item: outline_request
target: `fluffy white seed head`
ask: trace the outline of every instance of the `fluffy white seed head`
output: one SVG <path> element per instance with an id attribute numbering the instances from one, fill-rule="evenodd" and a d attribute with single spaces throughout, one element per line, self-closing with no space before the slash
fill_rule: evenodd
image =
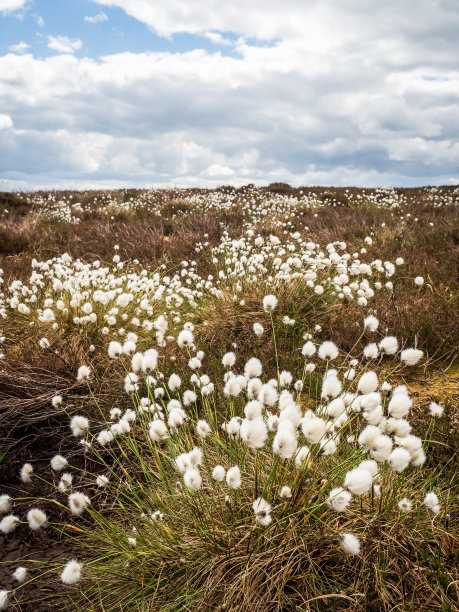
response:
<path id="1" fill-rule="evenodd" d="M 11 505 L 11 498 L 8 494 L 4 494 L 0 496 L 0 513 L 4 513 L 8 511 L 10 509 Z"/>
<path id="2" fill-rule="evenodd" d="M 399 418 L 403 418 L 408 415 L 410 409 L 412 405 L 412 402 L 408 395 L 404 393 L 397 393 L 392 395 L 392 399 L 390 401 L 388 405 L 388 412 L 392 417 Z"/>
<path id="3" fill-rule="evenodd" d="M 378 319 L 373 315 L 370 315 L 364 319 L 364 329 L 365 329 L 371 332 L 375 332 L 378 329 L 379 323 Z"/>
<path id="4" fill-rule="evenodd" d="M 352 555 L 358 555 L 360 552 L 360 542 L 357 537 L 352 534 L 343 534 L 341 537 L 341 547 L 345 553 Z"/>
<path id="5" fill-rule="evenodd" d="M 240 487 L 242 482 L 240 470 L 238 466 L 235 466 L 228 469 L 226 476 L 226 482 L 230 488 L 236 489 Z"/>
<path id="6" fill-rule="evenodd" d="M 33 470 L 33 466 L 29 463 L 25 463 L 22 467 L 20 471 L 20 478 L 22 482 L 26 483 L 30 483 L 32 479 Z"/>
<path id="7" fill-rule="evenodd" d="M 387 460 L 392 450 L 393 443 L 391 438 L 383 434 L 376 438 L 370 451 L 371 456 L 378 462 L 383 462 Z"/>
<path id="8" fill-rule="evenodd" d="M 397 447 L 390 453 L 387 459 L 387 462 L 390 468 L 399 473 L 400 473 L 410 464 L 411 458 L 409 451 L 401 447 Z"/>
<path id="9" fill-rule="evenodd" d="M 184 481 L 185 485 L 189 490 L 193 491 L 197 491 L 201 488 L 202 484 L 202 478 L 200 473 L 198 469 L 193 467 L 188 469 L 187 469 L 184 475 Z"/>
<path id="10" fill-rule="evenodd" d="M 11 533 L 18 525 L 20 521 L 19 517 L 12 515 L 6 515 L 0 522 L 0 532 L 7 534 Z"/>
<path id="11" fill-rule="evenodd" d="M 369 343 L 364 349 L 363 353 L 365 358 L 369 360 L 373 360 L 377 358 L 379 354 L 379 350 L 377 344 L 375 343 Z"/>
<path id="12" fill-rule="evenodd" d="M 27 569 L 24 567 L 18 567 L 14 572 L 12 575 L 14 579 L 21 583 L 25 581 L 27 574 Z"/>
<path id="13" fill-rule="evenodd" d="M 87 418 L 79 415 L 75 415 L 70 422 L 70 426 L 73 436 L 78 437 L 83 436 L 89 427 L 89 422 Z"/>
<path id="14" fill-rule="evenodd" d="M 291 458 L 294 454 L 297 448 L 297 440 L 294 428 L 290 421 L 285 421 L 281 419 L 278 425 L 278 430 L 273 441 L 273 453 L 278 455 L 285 459 Z"/>
<path id="15" fill-rule="evenodd" d="M 263 307 L 265 311 L 265 312 L 270 313 L 274 311 L 277 306 L 278 302 L 276 296 L 272 295 L 268 295 L 263 298 Z"/>
<path id="16" fill-rule="evenodd" d="M 292 496 L 292 492 L 290 487 L 286 485 L 284 485 L 281 490 L 279 494 L 279 496 L 283 499 L 290 499 Z"/>
<path id="17" fill-rule="evenodd" d="M 344 511 L 348 506 L 352 498 L 352 496 L 350 492 L 341 487 L 331 489 L 327 503 L 333 510 L 340 512 Z"/>
<path id="18" fill-rule="evenodd" d="M 240 436 L 244 443 L 251 448 L 260 448 L 264 446 L 268 435 L 267 425 L 261 417 L 250 419 L 244 419 L 240 428 Z"/>
<path id="19" fill-rule="evenodd" d="M 213 479 L 217 482 L 222 482 L 225 478 L 225 474 L 226 474 L 225 470 L 222 465 L 218 465 L 214 467 L 212 474 Z"/>
<path id="20" fill-rule="evenodd" d="M 34 508 L 28 511 L 27 518 L 30 528 L 35 531 L 39 530 L 41 528 L 46 526 L 47 521 L 47 517 L 45 513 L 41 510 L 37 508 Z"/>
<path id="21" fill-rule="evenodd" d="M 322 419 L 315 416 L 309 418 L 305 417 L 302 422 L 302 430 L 305 437 L 308 443 L 313 444 L 318 443 L 325 433 L 326 427 L 326 423 Z"/>
<path id="22" fill-rule="evenodd" d="M 51 468 L 55 471 L 61 471 L 67 467 L 68 467 L 68 461 L 61 455 L 55 455 L 51 460 Z"/>
<path id="23" fill-rule="evenodd" d="M 342 387 L 340 380 L 338 379 L 336 375 L 329 375 L 323 380 L 321 394 L 321 399 L 329 399 L 337 397 L 340 394 Z"/>
<path id="24" fill-rule="evenodd" d="M 368 394 L 376 391 L 378 384 L 378 378 L 376 373 L 372 371 L 367 371 L 369 372 L 364 373 L 360 379 L 358 385 L 358 390 L 363 394 Z"/>
<path id="25" fill-rule="evenodd" d="M 207 422 L 207 421 L 203 420 L 199 420 L 197 423 L 196 427 L 196 431 L 198 435 L 202 438 L 204 438 L 208 437 L 211 433 L 211 428 Z"/>
<path id="26" fill-rule="evenodd" d="M 437 495 L 433 492 L 429 492 L 425 495 L 424 500 L 424 504 L 427 508 L 430 511 L 434 514 L 438 514 L 439 513 L 441 508 L 439 502 Z"/>
<path id="27" fill-rule="evenodd" d="M 90 503 L 90 500 L 88 496 L 80 492 L 76 492 L 69 495 L 68 500 L 68 505 L 72 513 L 76 515 L 82 515 L 86 508 Z"/>
<path id="28" fill-rule="evenodd" d="M 320 346 L 318 350 L 318 355 L 321 359 L 326 360 L 333 360 L 337 358 L 339 353 L 338 349 L 334 343 L 330 341 L 324 341 Z"/>
<path id="29" fill-rule="evenodd" d="M 121 343 L 116 341 L 111 341 L 109 344 L 108 350 L 108 354 L 111 359 L 116 359 L 121 355 L 123 351 L 123 347 Z"/>
<path id="30" fill-rule="evenodd" d="M 225 368 L 232 368 L 236 361 L 236 356 L 234 352 L 229 352 L 224 355 L 222 359 L 222 363 Z"/>
<path id="31" fill-rule="evenodd" d="M 400 511 L 404 513 L 409 512 L 411 511 L 412 507 L 412 502 L 406 498 L 402 498 L 404 499 L 399 500 L 398 504 L 397 504 Z"/>
<path id="32" fill-rule="evenodd" d="M 400 357 L 403 364 L 410 366 L 414 366 L 419 362 L 423 355 L 423 351 L 413 348 L 409 348 L 402 351 Z"/>
<path id="33" fill-rule="evenodd" d="M 371 487 L 372 481 L 372 475 L 368 470 L 358 467 L 347 472 L 344 482 L 344 487 L 348 489 L 352 494 L 360 496 L 369 491 Z"/>
<path id="34" fill-rule="evenodd" d="M 314 344 L 310 341 L 308 341 L 303 345 L 302 350 L 302 355 L 305 357 L 309 357 L 313 356 L 316 352 L 316 348 Z"/>
<path id="35" fill-rule="evenodd" d="M 86 381 L 90 376 L 91 374 L 91 369 L 87 366 L 83 365 L 78 369 L 77 376 L 77 380 L 80 382 Z"/>
<path id="36" fill-rule="evenodd" d="M 258 378 L 262 373 L 262 365 L 259 359 L 255 358 L 251 358 L 245 363 L 244 373 L 247 378 Z"/>
<path id="37" fill-rule="evenodd" d="M 396 337 L 392 336 L 386 336 L 380 341 L 378 346 L 381 354 L 392 355 L 396 353 L 398 349 L 398 341 Z"/>
<path id="38" fill-rule="evenodd" d="M 444 408 L 440 405 L 435 402 L 431 402 L 430 406 L 429 404 L 429 409 L 431 416 L 438 418 L 442 416 L 444 411 Z"/>
<path id="39" fill-rule="evenodd" d="M 253 330 L 255 334 L 257 337 L 261 337 L 262 336 L 264 332 L 264 328 L 262 324 L 258 322 L 255 322 L 253 325 Z"/>
<path id="40" fill-rule="evenodd" d="M 76 583 L 80 580 L 82 569 L 82 564 L 74 560 L 70 560 L 65 566 L 61 574 L 61 580 L 64 584 L 68 585 L 72 585 Z"/>

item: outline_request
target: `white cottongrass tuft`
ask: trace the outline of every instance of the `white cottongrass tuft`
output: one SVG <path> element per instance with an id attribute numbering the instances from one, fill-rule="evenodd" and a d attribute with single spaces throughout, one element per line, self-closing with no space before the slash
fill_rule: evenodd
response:
<path id="1" fill-rule="evenodd" d="M 416 286 L 422 286 L 424 283 L 424 278 L 421 276 L 417 276 L 416 278 L 415 276 L 414 282 Z"/>
<path id="2" fill-rule="evenodd" d="M 185 485 L 189 490 L 193 491 L 197 491 L 201 488 L 202 484 L 202 478 L 198 469 L 193 467 L 191 467 L 185 471 L 184 477 L 184 481 Z"/>
<path id="3" fill-rule="evenodd" d="M 81 437 L 85 434 L 89 427 L 89 422 L 87 418 L 79 415 L 75 415 L 70 422 L 70 426 L 73 436 L 77 437 Z"/>
<path id="4" fill-rule="evenodd" d="M 179 334 L 177 340 L 177 342 L 180 348 L 184 348 L 189 346 L 193 344 L 194 338 L 193 334 L 190 330 L 184 329 Z"/>
<path id="5" fill-rule="evenodd" d="M 261 416 L 253 419 L 244 419 L 240 428 L 240 436 L 244 443 L 251 448 L 260 448 L 264 446 L 268 433 L 267 425 Z"/>
<path id="6" fill-rule="evenodd" d="M 297 448 L 297 439 L 293 427 L 289 421 L 288 425 L 281 420 L 278 426 L 278 430 L 273 441 L 273 453 L 276 454 L 285 459 L 291 458 L 294 454 Z"/>
<path id="7" fill-rule="evenodd" d="M 13 573 L 12 575 L 14 579 L 21 583 L 25 581 L 27 574 L 27 569 L 24 567 L 18 567 Z"/>
<path id="8" fill-rule="evenodd" d="M 412 402 L 408 395 L 404 393 L 397 393 L 392 395 L 392 399 L 390 401 L 388 405 L 388 413 L 393 417 L 401 419 L 408 415 L 410 409 L 412 405 Z"/>
<path id="9" fill-rule="evenodd" d="M 352 494 L 360 496 L 364 494 L 370 490 L 372 483 L 372 474 L 367 470 L 359 467 L 351 470 L 346 474 L 344 482 L 344 487 L 348 489 Z"/>
<path id="10" fill-rule="evenodd" d="M 33 470 L 33 466 L 29 463 L 25 463 L 22 467 L 20 471 L 20 478 L 22 482 L 26 483 L 26 484 L 31 482 L 32 478 Z"/>
<path id="11" fill-rule="evenodd" d="M 91 374 L 91 370 L 88 366 L 82 365 L 78 370 L 77 376 L 77 380 L 81 382 L 85 381 L 89 378 Z"/>
<path id="12" fill-rule="evenodd" d="M 30 528 L 35 531 L 39 530 L 41 528 L 46 526 L 47 522 L 47 515 L 41 510 L 37 508 L 34 508 L 28 511 L 27 518 Z"/>
<path id="13" fill-rule="evenodd" d="M 431 511 L 435 515 L 439 513 L 441 508 L 439 502 L 437 495 L 433 492 L 428 492 L 425 496 L 423 504 L 429 509 L 427 510 Z"/>
<path id="14" fill-rule="evenodd" d="M 351 555 L 358 555 L 360 552 L 360 543 L 357 537 L 350 533 L 341 535 L 341 547 L 344 552 Z"/>
<path id="15" fill-rule="evenodd" d="M 338 487 L 331 490 L 328 498 L 327 503 L 333 510 L 341 512 L 345 510 L 348 506 L 352 498 L 352 496 L 350 492 L 341 487 Z"/>
<path id="16" fill-rule="evenodd" d="M 149 434 L 152 440 L 158 442 L 167 438 L 168 436 L 168 431 L 166 426 L 164 422 L 159 419 L 155 419 L 150 423 Z"/>
<path id="17" fill-rule="evenodd" d="M 377 344 L 375 343 L 369 343 L 364 349 L 363 353 L 365 358 L 369 360 L 372 360 L 377 358 L 379 354 L 379 350 Z"/>
<path id="18" fill-rule="evenodd" d="M 108 356 L 112 359 L 116 359 L 121 355 L 123 351 L 123 347 L 121 343 L 116 341 L 112 341 L 109 343 L 108 352 Z"/>
<path id="19" fill-rule="evenodd" d="M 0 610 L 5 610 L 8 608 L 9 602 L 8 603 L 9 595 L 9 591 L 5 590 L 0 590 Z"/>
<path id="20" fill-rule="evenodd" d="M 440 405 L 434 402 L 431 402 L 430 406 L 429 404 L 429 409 L 431 416 L 438 418 L 442 416 L 444 411 L 444 408 Z"/>
<path id="21" fill-rule="evenodd" d="M 261 337 L 262 336 L 264 332 L 264 328 L 262 324 L 258 322 L 255 322 L 253 325 L 253 330 L 255 334 L 257 337 Z"/>
<path id="22" fill-rule="evenodd" d="M 61 471 L 67 467 L 68 467 L 68 461 L 61 455 L 55 455 L 51 460 L 51 468 L 55 471 Z"/>
<path id="23" fill-rule="evenodd" d="M 223 466 L 219 465 L 218 465 L 214 467 L 212 474 L 213 479 L 217 482 L 222 482 L 225 478 L 226 471 L 225 470 Z"/>
<path id="24" fill-rule="evenodd" d="M 80 580 L 82 569 L 82 564 L 74 560 L 70 560 L 65 566 L 61 574 L 61 580 L 64 584 L 71 585 L 75 584 Z"/>
<path id="25" fill-rule="evenodd" d="M 88 496 L 80 492 L 76 492 L 69 495 L 68 500 L 68 505 L 72 513 L 76 515 L 81 515 L 85 511 L 86 507 L 90 504 L 90 500 Z"/>
<path id="26" fill-rule="evenodd" d="M 375 332 L 378 329 L 379 323 L 378 319 L 373 315 L 370 315 L 364 319 L 364 329 L 366 329 L 371 332 Z"/>
<path id="27" fill-rule="evenodd" d="M 242 482 L 240 470 L 238 466 L 235 466 L 228 469 L 226 476 L 226 481 L 229 487 L 235 489 L 239 488 Z"/>
<path id="28" fill-rule="evenodd" d="M 248 360 L 245 365 L 244 373 L 247 378 L 258 378 L 262 373 L 262 365 L 259 359 L 253 357 Z"/>
<path id="29" fill-rule="evenodd" d="M 4 513 L 8 511 L 10 509 L 11 505 L 11 498 L 8 494 L 4 494 L 0 496 L 0 513 Z"/>
<path id="30" fill-rule="evenodd" d="M 211 434 L 211 428 L 207 422 L 207 421 L 203 420 L 199 420 L 197 423 L 196 427 L 196 431 L 198 435 L 202 438 L 205 438 Z"/>
<path id="31" fill-rule="evenodd" d="M 376 391 L 378 384 L 378 378 L 376 373 L 372 371 L 367 371 L 369 372 L 364 373 L 360 379 L 358 385 L 358 390 L 363 394 L 368 394 Z"/>
<path id="32" fill-rule="evenodd" d="M 109 483 L 109 479 L 107 476 L 103 475 L 99 475 L 96 479 L 96 483 L 99 488 L 104 488 Z"/>
<path id="33" fill-rule="evenodd" d="M 309 444 L 313 444 L 318 443 L 325 433 L 326 427 L 326 423 L 322 419 L 315 416 L 309 417 L 304 417 L 302 421 L 302 430 L 305 437 Z"/>
<path id="34" fill-rule="evenodd" d="M 277 306 L 278 302 L 276 296 L 272 295 L 268 295 L 263 298 L 263 307 L 265 311 L 265 312 L 270 313 L 274 311 Z"/>
<path id="35" fill-rule="evenodd" d="M 19 517 L 12 515 L 6 515 L 0 522 L 0 532 L 7 534 L 11 533 L 18 525 L 20 521 Z"/>
<path id="36" fill-rule="evenodd" d="M 57 395 L 53 397 L 51 401 L 53 407 L 56 408 L 62 404 L 63 399 L 61 395 Z"/>
<path id="37" fill-rule="evenodd" d="M 339 353 L 337 346 L 333 342 L 329 341 L 324 341 L 320 346 L 318 350 L 318 355 L 321 359 L 326 360 L 333 360 L 337 358 Z"/>
<path id="38" fill-rule="evenodd" d="M 279 496 L 283 499 L 288 499 L 292 497 L 292 492 L 290 487 L 286 485 L 284 486 L 283 486 L 279 494 Z"/>
<path id="39" fill-rule="evenodd" d="M 302 355 L 305 357 L 309 357 L 313 356 L 316 352 L 316 347 L 310 340 L 303 345 L 302 350 Z"/>
<path id="40" fill-rule="evenodd" d="M 399 473 L 401 473 L 410 463 L 411 459 L 411 455 L 408 450 L 401 447 L 397 447 L 390 453 L 387 459 L 387 462 L 390 468 Z"/>
<path id="41" fill-rule="evenodd" d="M 225 368 L 232 368 L 236 361 L 236 356 L 234 352 L 228 352 L 223 356 L 222 360 L 222 364 L 223 364 Z"/>
<path id="42" fill-rule="evenodd" d="M 402 498 L 397 504 L 400 511 L 406 513 L 406 512 L 410 512 L 412 509 L 412 502 L 406 498 Z"/>
<path id="43" fill-rule="evenodd" d="M 401 360 L 405 365 L 412 366 L 416 365 L 419 362 L 423 355 L 423 351 L 413 348 L 409 348 L 402 351 L 400 357 Z"/>
<path id="44" fill-rule="evenodd" d="M 398 341 L 396 337 L 392 336 L 387 336 L 380 341 L 378 346 L 381 354 L 392 355 L 396 353 L 398 349 Z"/>

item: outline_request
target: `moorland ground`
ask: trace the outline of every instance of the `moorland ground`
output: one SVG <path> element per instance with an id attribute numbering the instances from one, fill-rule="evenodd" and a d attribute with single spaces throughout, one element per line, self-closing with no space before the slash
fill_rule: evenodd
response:
<path id="1" fill-rule="evenodd" d="M 458 335 L 459 187 L 406 189 L 294 188 L 278 182 L 265 188 L 240 188 L 17 193 L 0 193 L 0 338 L 0 428 L 0 495 L 9 495 L 20 523 L 3 535 L 0 589 L 7 590 L 12 609 L 25 610 L 193 610 L 457 610 L 457 559 Z M 411 455 L 409 468 L 390 471 L 378 449 L 356 442 L 363 427 L 329 406 L 342 393 L 324 395 L 325 378 L 334 367 L 346 393 L 356 392 L 351 379 L 371 370 L 392 389 L 405 385 L 410 396 L 409 432 L 388 429 L 391 413 L 380 385 L 381 416 L 360 411 L 364 421 Z M 286 392 L 302 414 L 294 435 L 311 444 L 313 460 L 295 464 L 296 450 L 284 453 L 269 422 L 274 405 L 248 389 L 249 372 L 234 392 L 222 378 L 222 356 L 229 351 L 236 353 L 240 377 L 247 359 L 255 356 L 263 365 L 263 374 Z M 231 490 L 218 492 L 202 466 L 204 484 L 195 485 L 190 471 L 176 491 L 166 483 L 175 479 L 163 457 L 191 451 L 202 437 L 206 464 L 240 465 L 248 503 Z M 355 495 L 351 511 L 333 513 L 327 496 L 362 459 L 376 458 L 380 469 L 368 493 Z M 245 439 L 242 453 L 219 421 L 245 415 L 243 397 L 261 402 L 269 442 L 255 448 Z M 83 414 L 99 432 L 110 429 L 123 412 L 127 430 L 111 434 L 112 452 L 102 441 L 69 434 L 69 418 Z M 171 438 L 148 434 L 149 424 L 127 412 L 143 401 L 148 410 L 155 404 Z M 314 369 L 307 373 L 302 347 L 307 340 L 317 347 L 330 340 L 340 349 L 336 364 L 310 355 Z M 385 353 L 378 344 L 387 336 L 398 338 L 399 348 L 422 350 L 422 360 L 413 367 L 400 367 L 399 353 Z M 195 379 L 189 403 L 170 381 L 170 374 L 202 371 L 210 382 Z M 159 366 L 137 369 L 146 380 L 130 377 L 132 352 L 159 350 Z M 309 438 L 303 422 L 309 408 L 331 425 L 323 439 Z M 77 557 L 84 565 L 82 582 L 71 588 L 58 579 L 66 562 Z M 171 422 L 174 407 L 163 400 L 164 392 L 186 409 L 184 441 L 170 446 L 179 425 Z M 90 511 L 69 517 L 65 494 L 82 491 L 91 498 Z M 332 539 L 345 532 L 357 533 L 363 544 L 359 554 L 344 554 Z M 24 516 L 42 499 L 50 528 L 33 531 Z M 251 503 L 262 494 L 273 508 L 273 521 L 265 526 Z M 67 485 L 49 463 L 54 455 L 65 456 L 74 478 Z M 148 532 L 138 516 L 160 511 L 165 526 Z M 439 495 L 441 511 L 420 510 L 428 492 Z M 104 471 L 117 485 L 90 487 L 88 476 L 100 476 Z M 32 581 L 22 586 L 11 574 L 19 565 L 27 567 Z M 190 350 L 176 344 L 184 328 L 194 336 Z M 31 463 L 34 476 L 29 484 L 19 477 L 23 464 Z M 397 506 L 402 496 L 415 506 L 405 517 Z M 213 433 L 196 437 L 195 428 L 204 419 Z M 269 294 L 278 298 L 272 313 L 262 299 Z M 288 485 L 293 497 L 279 499 L 280 484 Z M 91 379 L 76 375 L 82 364 L 91 368 Z M 433 417 L 432 402 L 444 409 Z M 422 456 L 412 434 L 422 441 Z M 353 450 L 340 449 L 346 440 Z"/>

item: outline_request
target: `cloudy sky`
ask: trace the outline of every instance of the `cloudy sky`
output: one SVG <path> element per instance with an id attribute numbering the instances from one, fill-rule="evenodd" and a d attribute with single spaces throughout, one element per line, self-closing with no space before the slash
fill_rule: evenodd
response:
<path id="1" fill-rule="evenodd" d="M 247 184 L 285 181 L 295 185 L 390 185 L 459 184 L 459 1 L 451 0 L 0 0 L 0 190 L 66 187 Z"/>

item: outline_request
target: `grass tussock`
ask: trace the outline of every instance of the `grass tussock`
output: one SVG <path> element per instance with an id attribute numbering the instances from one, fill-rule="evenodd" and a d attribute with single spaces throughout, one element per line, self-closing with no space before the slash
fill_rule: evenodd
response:
<path id="1" fill-rule="evenodd" d="M 457 510 L 458 376 L 457 187 L 404 190 L 361 190 L 353 188 L 297 188 L 277 182 L 265 188 L 223 186 L 215 190 L 124 190 L 113 192 L 0 194 L 0 422 L 3 435 L 0 453 L 0 537 L 7 555 L 0 572 L 0 603 L 23 611 L 57 609 L 100 611 L 146 610 L 367 611 L 417 610 L 451 612 L 457 608 Z M 20 565 L 28 577 L 21 582 L 12 572 Z"/>

